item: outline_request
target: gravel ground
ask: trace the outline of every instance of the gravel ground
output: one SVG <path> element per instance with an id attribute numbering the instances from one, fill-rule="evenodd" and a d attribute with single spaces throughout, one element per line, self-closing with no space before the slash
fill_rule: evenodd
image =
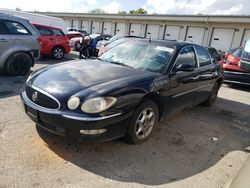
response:
<path id="1" fill-rule="evenodd" d="M 69 140 L 55 136 L 40 129 L 26 116 L 23 110 L 19 95 L 21 89 L 25 83 L 26 77 L 9 77 L 0 75 L 0 187 L 96 187 L 156 187 L 177 188 L 198 187 L 219 188 L 224 186 L 239 170 L 249 155 L 249 151 L 245 150 L 250 144 L 250 89 L 223 85 L 219 93 L 219 97 L 215 105 L 210 108 L 199 106 L 189 109 L 161 122 L 152 136 L 146 143 L 139 145 L 128 145 L 121 139 L 103 143 L 75 143 Z M 37 62 L 33 70 L 52 64 L 57 63 L 50 59 L 42 59 Z M 69 60 L 77 57 L 75 54 L 65 57 Z"/>

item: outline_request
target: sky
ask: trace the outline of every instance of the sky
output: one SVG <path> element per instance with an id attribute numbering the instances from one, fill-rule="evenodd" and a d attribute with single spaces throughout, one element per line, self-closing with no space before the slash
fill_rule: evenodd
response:
<path id="1" fill-rule="evenodd" d="M 149 14 L 200 14 L 212 14 L 235 15 L 250 15 L 250 0 L 239 0 L 235 1 L 231 0 L 38 0 L 34 1 L 28 0 L 1 0 L 0 7 L 1 8 L 16 9 L 17 7 L 24 11 L 42 11 L 65 12 L 81 12 L 85 13 L 97 8 L 105 11 L 109 13 L 116 13 L 119 11 L 127 11 L 140 8 L 143 8 L 147 10 Z"/>

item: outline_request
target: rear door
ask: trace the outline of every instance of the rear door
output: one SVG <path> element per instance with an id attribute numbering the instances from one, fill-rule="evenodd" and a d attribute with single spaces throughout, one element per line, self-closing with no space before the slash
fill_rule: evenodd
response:
<path id="1" fill-rule="evenodd" d="M 204 48 L 200 46 L 195 46 L 195 50 L 197 55 L 198 62 L 197 75 L 196 80 L 197 78 L 197 85 L 198 89 L 196 92 L 196 97 L 195 104 L 198 104 L 205 101 L 208 98 L 215 81 L 215 80 L 218 75 L 216 70 L 216 66 L 213 62 L 212 64 L 212 60 L 207 50 Z"/>
<path id="2" fill-rule="evenodd" d="M 54 37 L 55 35 L 56 40 L 56 44 L 62 46 L 64 49 L 67 54 L 70 49 L 69 42 L 69 41 L 68 37 L 64 34 L 62 30 L 58 29 L 51 29 L 53 33 Z"/>
<path id="3" fill-rule="evenodd" d="M 9 53 L 10 55 L 13 51 L 13 41 L 11 37 L 11 35 L 9 35 L 8 30 L 4 24 L 2 20 L 0 20 L 0 64 L 1 62 L 6 60 L 7 57 L 8 59 Z M 1 64 L 0 66 L 1 68 Z"/>
<path id="4" fill-rule="evenodd" d="M 171 85 L 169 90 L 166 90 L 166 111 L 169 115 L 170 114 L 174 113 L 184 108 L 192 106 L 195 100 L 195 94 L 197 87 L 197 62 L 195 52 L 193 46 L 189 45 L 191 46 L 185 47 L 180 51 L 180 52 L 173 67 L 170 77 L 170 85 Z M 191 65 L 194 69 L 195 70 L 187 72 L 181 71 L 175 71 L 175 69 L 181 64 L 187 64 Z"/>
<path id="5" fill-rule="evenodd" d="M 55 45 L 56 43 L 56 39 L 52 31 L 48 28 L 40 26 L 35 25 L 36 28 L 41 35 L 42 40 L 41 55 L 50 55 L 52 49 Z"/>

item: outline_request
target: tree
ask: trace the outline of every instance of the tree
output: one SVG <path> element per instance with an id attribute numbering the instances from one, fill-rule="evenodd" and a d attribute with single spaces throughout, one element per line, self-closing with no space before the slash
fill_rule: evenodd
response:
<path id="1" fill-rule="evenodd" d="M 119 11 L 118 14 L 127 14 L 127 12 L 125 11 Z"/>
<path id="2" fill-rule="evenodd" d="M 88 13 L 95 14 L 106 14 L 107 12 L 101 9 L 94 9 L 92 10 Z"/>
<path id="3" fill-rule="evenodd" d="M 143 15 L 147 14 L 147 11 L 145 9 L 141 8 L 140 8 L 136 10 L 130 10 L 129 13 L 132 14 L 138 14 L 136 15 L 140 14 L 138 15 Z"/>
<path id="4" fill-rule="evenodd" d="M 17 6 L 15 10 L 17 11 L 21 11 L 22 10 L 18 7 Z"/>

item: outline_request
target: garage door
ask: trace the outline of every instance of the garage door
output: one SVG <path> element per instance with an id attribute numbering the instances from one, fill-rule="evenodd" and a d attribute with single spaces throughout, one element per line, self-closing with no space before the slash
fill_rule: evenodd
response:
<path id="1" fill-rule="evenodd" d="M 247 40 L 250 40 L 250 29 L 248 29 L 244 31 L 243 40 L 242 38 L 241 46 L 243 46 Z"/>
<path id="2" fill-rule="evenodd" d="M 89 21 L 87 21 L 83 20 L 82 23 L 82 29 L 88 32 L 89 32 Z"/>
<path id="3" fill-rule="evenodd" d="M 196 44 L 200 44 L 201 46 L 204 36 L 205 32 L 205 28 L 199 27 L 188 27 L 187 33 L 186 36 L 186 41 L 188 41 L 192 42 Z"/>
<path id="4" fill-rule="evenodd" d="M 80 21 L 78 20 L 73 20 L 73 28 L 80 29 L 80 23 L 79 25 Z"/>
<path id="5" fill-rule="evenodd" d="M 130 35 L 133 36 L 141 36 L 142 25 L 140 24 L 131 24 L 130 27 Z"/>
<path id="6" fill-rule="evenodd" d="M 178 40 L 180 36 L 180 26 L 166 26 L 165 34 L 164 39 L 171 40 Z"/>
<path id="7" fill-rule="evenodd" d="M 72 27 L 71 22 L 72 24 L 72 20 L 65 20 L 65 23 L 67 27 Z"/>
<path id="8" fill-rule="evenodd" d="M 93 21 L 92 24 L 92 33 L 99 33 L 100 31 L 100 22 Z"/>
<path id="9" fill-rule="evenodd" d="M 124 23 L 116 23 L 116 29 L 115 34 L 117 35 L 118 34 L 122 35 L 126 35 L 126 24 Z"/>
<path id="10" fill-rule="evenodd" d="M 231 47 L 232 42 L 235 30 L 233 29 L 224 29 L 214 28 L 211 40 L 210 45 L 211 46 L 215 48 L 224 52 L 228 51 Z"/>
<path id="11" fill-rule="evenodd" d="M 104 22 L 103 29 L 103 33 L 106 34 L 110 34 L 111 36 L 111 31 L 112 23 L 110 22 Z"/>
<path id="12" fill-rule="evenodd" d="M 160 25 L 147 25 L 146 38 L 158 39 L 159 37 Z"/>

